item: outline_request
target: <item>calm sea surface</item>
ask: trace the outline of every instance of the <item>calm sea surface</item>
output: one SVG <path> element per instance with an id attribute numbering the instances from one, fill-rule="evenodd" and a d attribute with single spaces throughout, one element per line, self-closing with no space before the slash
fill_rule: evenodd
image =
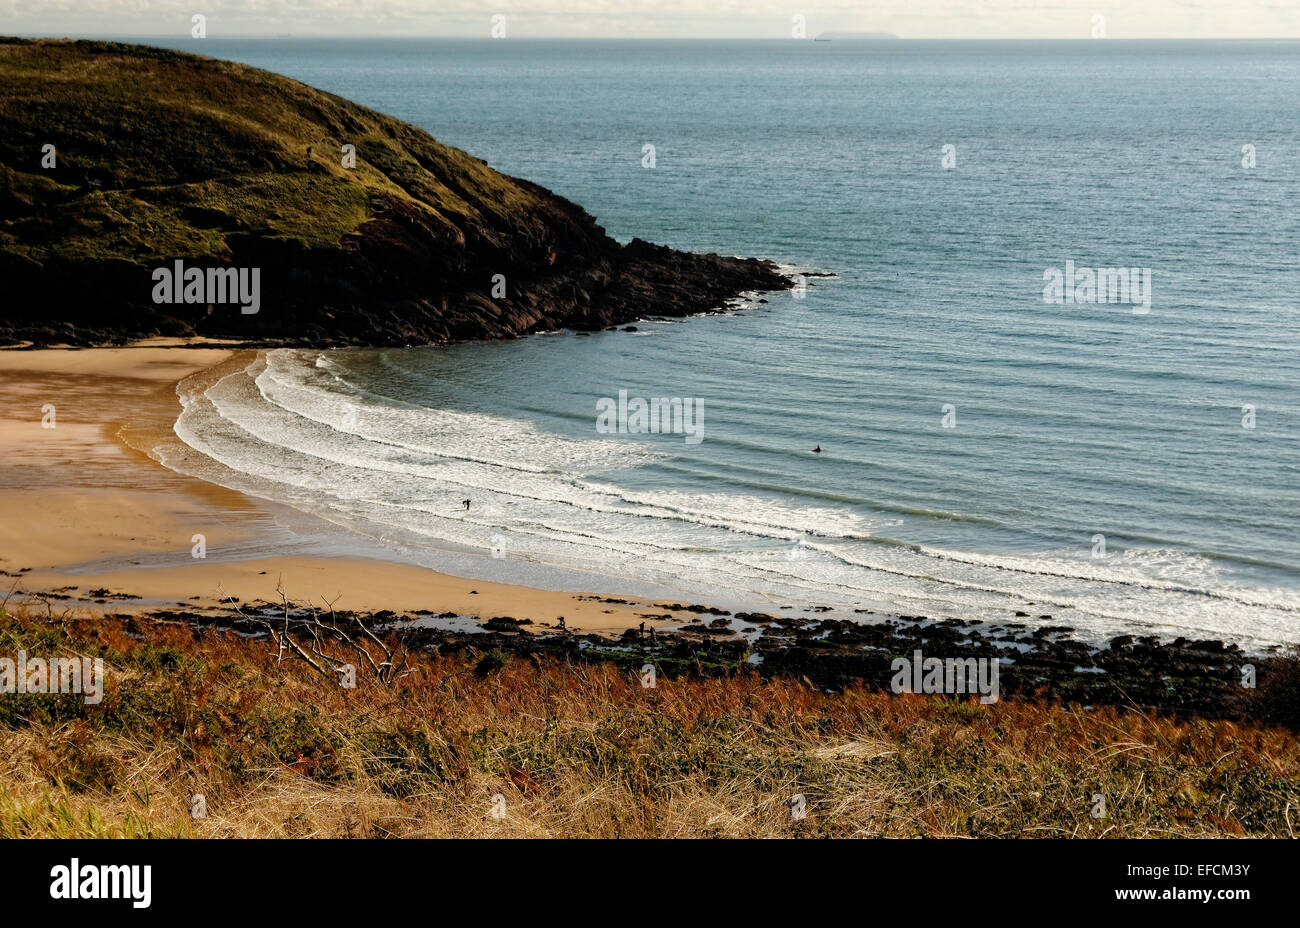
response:
<path id="1" fill-rule="evenodd" d="M 820 271 L 803 298 L 781 293 L 732 314 L 639 325 L 637 333 L 561 334 L 446 349 L 269 352 L 247 370 L 189 394 L 168 463 L 357 527 L 418 562 L 468 576 L 603 592 L 656 592 L 771 608 L 794 604 L 1009 620 L 1017 610 L 1089 631 L 1224 636 L 1256 644 L 1300 639 L 1300 42 L 638 42 L 634 41 L 207 40 L 174 45 L 280 72 L 392 115 L 582 204 L 620 241 L 637 236 L 680 248 L 769 257 L 795 271 Z M 668 434 L 606 435 L 595 430 L 598 400 L 627 395 L 703 401 L 703 441 Z M 1044 301 L 1044 271 L 1078 266 L 1150 268 L 1151 306 Z M 643 167 L 643 145 L 655 145 L 655 167 Z"/>

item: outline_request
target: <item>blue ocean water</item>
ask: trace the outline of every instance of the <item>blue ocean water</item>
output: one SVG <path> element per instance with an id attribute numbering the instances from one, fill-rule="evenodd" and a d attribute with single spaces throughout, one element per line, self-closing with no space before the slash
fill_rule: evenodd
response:
<path id="1" fill-rule="evenodd" d="M 446 349 L 269 352 L 240 374 L 191 389 L 168 463 L 306 509 L 374 535 L 420 563 L 471 576 L 613 593 L 658 590 L 720 602 L 914 613 L 1066 624 L 1100 635 L 1118 631 L 1226 637 L 1256 644 L 1300 640 L 1300 123 L 1300 42 L 725 42 L 209 39 L 170 45 L 268 68 L 390 114 L 584 205 L 620 241 L 636 236 L 680 248 L 769 257 L 795 272 L 820 272 L 803 295 L 773 294 L 724 315 L 639 324 L 637 333 L 559 334 Z M 597 403 L 626 392 L 703 401 L 703 441 L 672 435 L 609 435 L 596 431 Z M 1044 303 L 1044 271 L 1076 265 L 1151 269 L 1151 311 L 1113 303 Z"/>

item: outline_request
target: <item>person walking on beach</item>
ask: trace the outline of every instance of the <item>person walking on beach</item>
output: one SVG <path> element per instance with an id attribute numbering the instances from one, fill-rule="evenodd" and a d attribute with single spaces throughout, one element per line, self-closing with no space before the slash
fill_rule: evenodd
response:
<path id="1" fill-rule="evenodd" d="M 462 501 L 465 509 L 467 511 L 470 509 L 471 499 L 466 499 Z"/>

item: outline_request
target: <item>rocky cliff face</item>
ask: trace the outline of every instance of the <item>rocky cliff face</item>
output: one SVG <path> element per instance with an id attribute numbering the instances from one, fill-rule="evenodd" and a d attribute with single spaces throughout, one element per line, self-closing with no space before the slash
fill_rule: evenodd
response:
<path id="1" fill-rule="evenodd" d="M 526 181 L 502 175 L 467 153 L 442 145 L 417 128 L 270 72 L 166 50 L 112 43 L 0 40 L 0 342 L 93 344 L 161 334 L 235 337 L 266 344 L 419 344 L 471 338 L 507 337 L 562 327 L 595 329 L 649 315 L 676 316 L 711 310 L 743 291 L 784 289 L 790 284 L 770 262 L 685 253 L 640 242 L 620 246 L 577 205 Z M 250 276 L 254 268 L 258 290 L 256 312 L 218 287 L 225 269 Z M 180 261 L 181 279 L 173 288 L 165 279 Z"/>

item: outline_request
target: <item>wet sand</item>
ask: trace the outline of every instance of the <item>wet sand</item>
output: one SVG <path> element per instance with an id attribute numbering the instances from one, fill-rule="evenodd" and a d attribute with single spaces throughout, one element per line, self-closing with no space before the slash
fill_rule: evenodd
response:
<path id="1" fill-rule="evenodd" d="M 169 470 L 147 455 L 151 445 L 167 439 L 180 408 L 174 385 L 185 377 L 238 358 L 234 346 L 157 339 L 121 348 L 0 350 L 0 574 L 3 592 L 12 602 L 44 593 L 51 605 L 117 612 L 145 611 L 178 604 L 194 609 L 230 601 L 280 600 L 279 588 L 293 601 L 343 609 L 452 612 L 486 619 L 505 615 L 551 626 L 562 615 L 570 629 L 618 633 L 643 621 L 642 613 L 664 611 L 651 605 L 596 602 L 591 595 L 543 591 L 515 585 L 457 578 L 388 558 L 369 540 L 300 513 Z M 195 535 L 203 535 L 204 558 L 194 557 Z"/>

